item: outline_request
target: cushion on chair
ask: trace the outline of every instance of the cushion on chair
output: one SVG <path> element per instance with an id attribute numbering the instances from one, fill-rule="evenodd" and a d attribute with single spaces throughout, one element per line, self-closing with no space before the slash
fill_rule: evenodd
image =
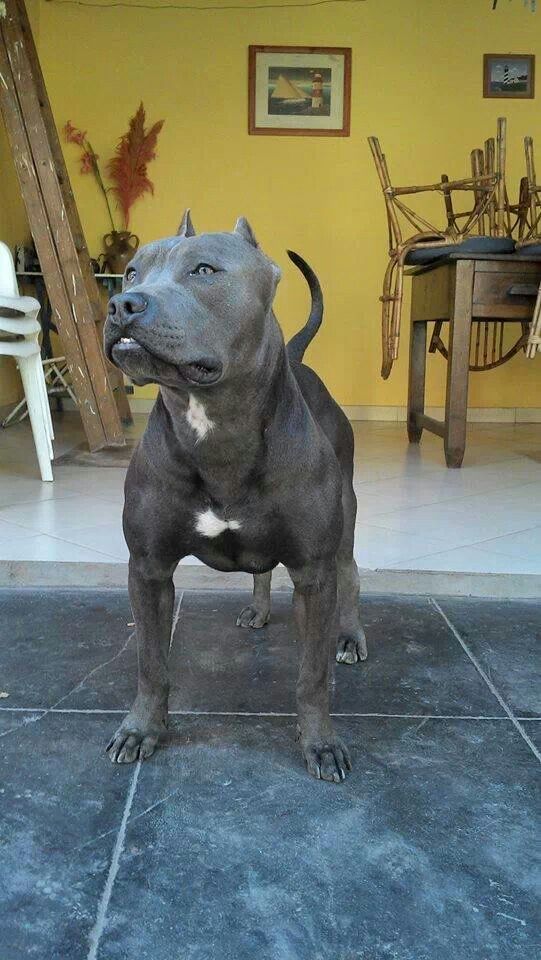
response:
<path id="1" fill-rule="evenodd" d="M 504 237 L 475 236 L 468 238 L 461 243 L 451 244 L 444 246 L 432 247 L 428 245 L 411 250 L 406 257 L 405 261 L 406 265 L 424 265 L 432 263 L 456 253 L 509 254 L 513 253 L 515 249 L 515 242 L 512 238 Z"/>
<path id="2" fill-rule="evenodd" d="M 528 243 L 522 246 L 517 247 L 516 251 L 517 255 L 525 257 L 530 256 L 534 257 L 541 256 L 541 242 L 534 242 L 532 243 Z"/>
<path id="3" fill-rule="evenodd" d="M 461 244 L 450 244 L 445 246 L 431 247 L 428 245 L 418 248 L 413 249 L 409 251 L 405 259 L 405 264 L 418 266 L 429 264 L 448 257 L 451 254 L 459 251 Z"/>

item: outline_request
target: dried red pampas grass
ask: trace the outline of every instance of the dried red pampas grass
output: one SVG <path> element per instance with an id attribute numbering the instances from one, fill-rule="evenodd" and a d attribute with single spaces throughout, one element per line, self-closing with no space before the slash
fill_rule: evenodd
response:
<path id="1" fill-rule="evenodd" d="M 130 212 L 134 203 L 146 193 L 154 194 L 154 186 L 147 174 L 147 164 L 154 159 L 158 135 L 162 128 L 164 121 L 158 121 L 146 132 L 145 127 L 146 116 L 142 101 L 136 113 L 130 120 L 128 132 L 121 137 L 114 156 L 107 165 L 108 174 L 113 183 L 112 190 L 116 197 L 119 208 L 122 212 L 126 230 L 129 225 Z"/>

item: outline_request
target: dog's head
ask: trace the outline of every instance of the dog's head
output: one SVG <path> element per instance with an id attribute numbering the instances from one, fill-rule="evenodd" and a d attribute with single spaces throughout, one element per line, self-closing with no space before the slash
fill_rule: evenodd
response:
<path id="1" fill-rule="evenodd" d="M 279 269 L 260 249 L 249 225 L 243 217 L 239 219 L 233 232 L 196 235 L 188 210 L 184 216 L 177 236 L 147 244 L 138 251 L 126 269 L 121 293 L 110 298 L 104 334 L 106 356 L 137 384 L 157 383 L 176 388 L 208 388 L 228 378 L 247 374 L 257 366 L 265 336 L 265 328 L 280 275 Z"/>

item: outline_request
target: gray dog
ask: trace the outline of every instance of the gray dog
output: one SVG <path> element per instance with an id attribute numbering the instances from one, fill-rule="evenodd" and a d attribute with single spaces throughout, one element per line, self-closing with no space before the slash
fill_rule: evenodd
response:
<path id="1" fill-rule="evenodd" d="M 299 255 L 289 254 L 309 282 L 313 305 L 307 324 L 286 346 L 271 306 L 281 271 L 260 249 L 248 223 L 241 217 L 233 232 L 196 235 L 188 211 L 176 236 L 145 245 L 126 269 L 123 292 L 110 299 L 104 344 L 108 358 L 138 384 L 157 383 L 161 389 L 143 436 L 131 460 L 125 484 L 124 531 L 130 552 L 129 589 L 138 643 L 138 691 L 134 705 L 107 747 L 113 762 L 129 762 L 149 757 L 166 730 L 169 686 L 167 660 L 174 604 L 173 573 L 182 556 L 193 555 L 219 571 L 247 571 L 254 575 L 253 601 L 239 614 L 238 626 L 262 627 L 269 618 L 271 570 L 280 562 L 286 566 L 294 586 L 293 608 L 299 638 L 298 735 L 309 772 L 319 779 L 340 782 L 351 767 L 347 748 L 335 732 L 329 715 L 328 675 L 330 638 L 335 635 L 335 611 L 339 617 L 337 661 L 350 664 L 366 658 L 366 641 L 360 621 L 358 572 L 353 556 L 356 500 L 352 484 L 354 439 L 348 421 L 316 374 L 301 362 L 305 350 L 320 326 L 323 310 L 320 283 Z"/>

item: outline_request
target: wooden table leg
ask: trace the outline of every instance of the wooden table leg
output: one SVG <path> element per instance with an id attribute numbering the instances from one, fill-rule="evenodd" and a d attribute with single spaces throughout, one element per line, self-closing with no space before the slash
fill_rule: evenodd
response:
<path id="1" fill-rule="evenodd" d="M 449 350 L 447 380 L 444 446 L 447 466 L 457 468 L 461 466 L 465 451 L 466 435 L 469 364 L 474 272 L 475 265 L 473 261 L 462 260 L 457 262 L 454 312 L 449 323 Z"/>
<path id="2" fill-rule="evenodd" d="M 423 321 L 414 321 L 411 326 L 410 345 L 409 374 L 408 397 L 407 426 L 409 441 L 416 444 L 420 441 L 423 429 L 418 423 L 417 416 L 424 414 L 427 327 L 427 323 Z"/>

